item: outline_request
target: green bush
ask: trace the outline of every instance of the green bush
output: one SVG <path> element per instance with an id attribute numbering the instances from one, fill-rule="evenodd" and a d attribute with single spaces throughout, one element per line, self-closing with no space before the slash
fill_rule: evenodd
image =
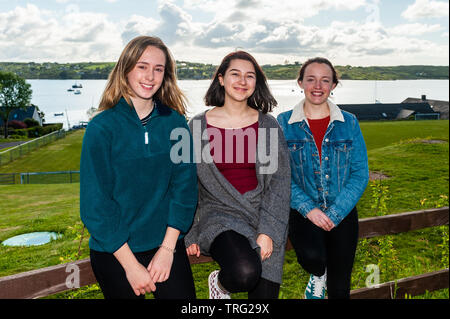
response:
<path id="1" fill-rule="evenodd" d="M 27 137 L 28 135 L 28 129 L 17 129 L 10 132 L 12 132 L 12 136 L 13 135 L 24 137 Z"/>
<path id="2" fill-rule="evenodd" d="M 44 126 L 44 127 L 40 126 L 36 126 L 23 129 L 18 129 L 11 131 L 12 136 L 13 135 L 17 135 L 23 137 L 35 138 L 43 136 L 59 130 L 62 128 L 62 123 L 57 123 L 59 124 L 52 124 Z"/>
<path id="3" fill-rule="evenodd" d="M 27 118 L 22 121 L 27 125 L 28 129 L 29 128 L 37 126 L 39 126 L 39 122 L 36 120 L 31 118 Z"/>
<path id="4" fill-rule="evenodd" d="M 33 138 L 42 136 L 42 127 L 38 126 L 34 127 L 32 127 L 27 129 L 28 137 Z"/>
<path id="5" fill-rule="evenodd" d="M 8 138 L 9 139 L 23 139 L 23 134 L 22 136 L 17 134 L 11 134 L 13 135 L 9 135 Z"/>
<path id="6" fill-rule="evenodd" d="M 42 128 L 42 135 L 46 135 L 54 131 L 57 131 L 62 129 L 63 124 L 62 123 L 58 123 L 56 124 L 47 125 L 43 127 Z"/>

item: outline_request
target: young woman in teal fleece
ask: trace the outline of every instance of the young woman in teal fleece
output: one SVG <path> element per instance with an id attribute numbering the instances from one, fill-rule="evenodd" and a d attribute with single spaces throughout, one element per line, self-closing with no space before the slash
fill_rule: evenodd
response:
<path id="1" fill-rule="evenodd" d="M 171 147 L 179 141 L 170 139 L 172 130 L 181 128 L 189 132 L 185 117 L 185 99 L 176 83 L 174 61 L 167 48 L 159 38 L 141 36 L 134 39 L 127 45 L 110 76 L 99 107 L 100 113 L 91 120 L 86 130 L 83 142 L 80 169 L 80 216 L 90 233 L 91 264 L 105 298 L 144 298 L 146 292 L 153 291 L 156 298 L 195 298 L 195 289 L 189 262 L 182 238 L 191 225 L 197 202 L 197 183 L 196 166 L 192 159 L 186 162 L 174 163 L 170 156 Z"/>

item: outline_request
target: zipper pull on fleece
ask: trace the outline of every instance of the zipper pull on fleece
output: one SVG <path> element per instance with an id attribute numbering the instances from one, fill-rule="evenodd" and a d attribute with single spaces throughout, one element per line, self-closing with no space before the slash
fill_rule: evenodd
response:
<path id="1" fill-rule="evenodd" d="M 145 135 L 145 144 L 148 144 L 149 142 L 148 133 L 146 130 L 144 137 Z"/>

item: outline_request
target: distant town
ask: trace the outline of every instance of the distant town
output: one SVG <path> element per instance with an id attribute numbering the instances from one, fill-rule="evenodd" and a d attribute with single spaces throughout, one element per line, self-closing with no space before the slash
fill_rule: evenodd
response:
<path id="1" fill-rule="evenodd" d="M 10 62 L 0 62 L 0 71 L 7 72 L 12 72 L 26 79 L 106 79 L 115 64 L 114 62 L 95 62 L 73 63 L 40 63 L 30 62 L 26 63 Z M 336 66 L 341 79 L 356 80 L 398 80 L 431 79 L 449 79 L 449 66 L 436 66 L 422 65 L 400 66 L 370 66 L 366 67 L 345 65 L 347 66 Z M 210 64 L 197 63 L 182 61 L 177 61 L 177 73 L 179 79 L 190 79 L 199 80 L 212 78 L 217 66 Z M 293 62 L 285 61 L 285 64 L 271 65 L 262 65 L 263 69 L 268 79 L 285 80 L 296 79 L 301 63 L 297 61 Z"/>

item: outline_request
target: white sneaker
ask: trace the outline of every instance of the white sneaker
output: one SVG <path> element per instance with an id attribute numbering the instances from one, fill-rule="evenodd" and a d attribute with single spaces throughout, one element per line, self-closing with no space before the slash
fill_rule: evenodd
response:
<path id="1" fill-rule="evenodd" d="M 208 278 L 209 294 L 209 299 L 231 299 L 230 293 L 224 291 L 220 288 L 218 284 L 218 280 L 219 270 L 214 270 L 216 271 L 211 272 Z"/>
<path id="2" fill-rule="evenodd" d="M 325 271 L 325 274 L 319 277 L 318 276 L 310 275 L 310 279 L 307 286 L 305 290 L 305 299 L 325 299 L 326 285 L 327 278 L 327 274 Z"/>

